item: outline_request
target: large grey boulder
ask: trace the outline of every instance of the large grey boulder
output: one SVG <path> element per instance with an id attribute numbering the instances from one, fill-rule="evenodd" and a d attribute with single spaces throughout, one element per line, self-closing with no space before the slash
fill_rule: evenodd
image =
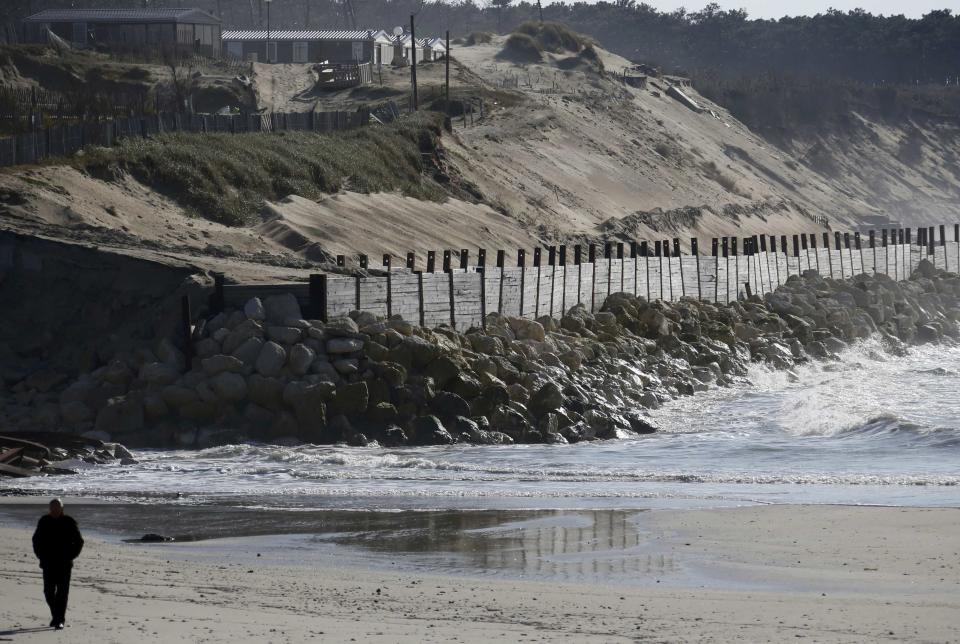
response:
<path id="1" fill-rule="evenodd" d="M 244 343 L 247 339 L 252 337 L 261 338 L 265 335 L 263 327 L 259 322 L 252 320 L 245 320 L 223 337 L 222 344 L 223 353 L 228 354 L 232 354 L 237 347 Z"/>
<path id="2" fill-rule="evenodd" d="M 461 396 L 450 392 L 440 391 L 433 398 L 430 402 L 430 410 L 442 418 L 451 418 L 459 416 L 465 417 L 470 415 L 471 411 L 470 406 Z"/>
<path id="3" fill-rule="evenodd" d="M 289 293 L 271 296 L 266 298 L 263 303 L 267 321 L 276 324 L 281 324 L 288 319 L 302 319 L 303 317 L 301 310 L 295 296 Z"/>
<path id="4" fill-rule="evenodd" d="M 219 343 L 211 337 L 206 337 L 194 343 L 194 355 L 198 358 L 203 359 L 220 353 L 221 347 Z"/>
<path id="5" fill-rule="evenodd" d="M 267 337 L 271 340 L 280 344 L 289 345 L 295 344 L 301 340 L 302 334 L 299 328 L 287 326 L 271 326 L 267 328 Z"/>
<path id="6" fill-rule="evenodd" d="M 529 410 L 537 417 L 543 416 L 560 408 L 563 403 L 563 394 L 559 387 L 553 382 L 547 382 L 538 389 L 530 399 L 528 405 Z"/>
<path id="7" fill-rule="evenodd" d="M 295 344 L 291 349 L 288 356 L 287 364 L 291 373 L 298 376 L 305 375 L 308 371 L 316 355 L 313 350 L 303 344 Z"/>
<path id="8" fill-rule="evenodd" d="M 327 354 L 348 354 L 363 350 L 364 344 L 362 340 L 353 338 L 335 337 L 328 340 L 326 344 Z"/>
<path id="9" fill-rule="evenodd" d="M 359 332 L 359 328 L 356 322 L 349 317 L 342 316 L 330 319 L 324 326 L 324 331 L 328 337 L 355 337 Z"/>
<path id="10" fill-rule="evenodd" d="M 108 400 L 106 405 L 100 410 L 97 416 L 94 428 L 98 431 L 105 432 L 112 435 L 138 431 L 144 427 L 144 421 L 143 406 L 139 399 L 131 396 L 119 396 Z"/>
<path id="11" fill-rule="evenodd" d="M 279 410 L 282 406 L 285 386 L 281 380 L 271 377 L 266 377 L 256 373 L 249 375 L 247 381 L 248 394 L 251 401 L 264 408 L 275 411 Z"/>
<path id="12" fill-rule="evenodd" d="M 147 363 L 141 366 L 138 376 L 139 379 L 150 384 L 162 386 L 171 384 L 178 380 L 180 376 L 180 371 L 174 366 L 166 363 L 158 362 L 153 363 Z"/>
<path id="13" fill-rule="evenodd" d="M 158 343 L 157 354 L 159 361 L 172 366 L 179 371 L 183 371 L 186 367 L 187 362 L 184 353 L 174 345 L 168 338 L 165 338 Z"/>
<path id="14" fill-rule="evenodd" d="M 248 390 L 247 383 L 241 374 L 224 371 L 218 374 L 210 380 L 210 386 L 217 395 L 223 400 L 230 402 L 239 402 L 247 398 Z"/>
<path id="15" fill-rule="evenodd" d="M 250 337 L 235 349 L 230 355 L 238 359 L 245 365 L 249 367 L 254 366 L 263 346 L 264 342 L 260 337 Z"/>
<path id="16" fill-rule="evenodd" d="M 247 301 L 244 306 L 244 313 L 248 319 L 251 319 L 257 321 L 262 321 L 266 320 L 266 312 L 262 301 L 257 296 Z"/>
<path id="17" fill-rule="evenodd" d="M 256 369 L 259 374 L 270 377 L 278 375 L 286 362 L 286 352 L 284 348 L 272 341 L 269 341 L 264 344 L 256 361 Z"/>
<path id="18" fill-rule="evenodd" d="M 207 358 L 201 359 L 201 365 L 205 373 L 210 376 L 214 376 L 222 372 L 232 372 L 237 373 L 243 370 L 244 365 L 243 361 L 233 356 L 228 356 L 220 354 Z"/>
<path id="19" fill-rule="evenodd" d="M 430 415 L 414 418 L 411 425 L 413 432 L 413 438 L 416 443 L 422 445 L 447 445 L 455 443 L 455 439 L 450 434 L 439 419 L 435 416 Z"/>
<path id="20" fill-rule="evenodd" d="M 179 385 L 171 385 L 162 389 L 161 393 L 161 397 L 164 403 L 170 407 L 177 410 L 181 409 L 186 406 L 199 400 L 199 396 L 195 390 L 191 388 Z"/>
<path id="21" fill-rule="evenodd" d="M 369 390 L 366 382 L 361 382 L 345 385 L 341 387 L 337 390 L 336 394 L 329 404 L 330 412 L 331 416 L 335 415 L 356 416 L 363 414 L 367 410 L 369 402 Z"/>

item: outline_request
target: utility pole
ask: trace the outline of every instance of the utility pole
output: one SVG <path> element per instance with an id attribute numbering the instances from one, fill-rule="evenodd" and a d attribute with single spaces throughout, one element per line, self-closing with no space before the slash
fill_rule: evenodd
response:
<path id="1" fill-rule="evenodd" d="M 449 111 L 450 97 L 450 34 L 448 29 L 446 32 L 445 69 L 445 85 L 446 89 L 445 94 L 445 106 L 447 111 Z"/>
<path id="2" fill-rule="evenodd" d="M 266 53 L 267 63 L 272 62 L 270 54 L 271 35 L 270 31 L 270 8 L 272 0 L 266 0 L 267 18 L 267 34 Z"/>
<path id="3" fill-rule="evenodd" d="M 417 44 L 415 35 L 414 14 L 410 14 L 410 21 L 411 43 L 411 76 L 412 88 L 413 110 L 418 111 L 418 95 L 416 69 L 416 57 L 417 59 L 416 48 Z"/>
<path id="4" fill-rule="evenodd" d="M 541 0 L 537 0 L 537 4 L 539 13 L 539 19 L 540 23 L 543 23 L 543 14 Z"/>

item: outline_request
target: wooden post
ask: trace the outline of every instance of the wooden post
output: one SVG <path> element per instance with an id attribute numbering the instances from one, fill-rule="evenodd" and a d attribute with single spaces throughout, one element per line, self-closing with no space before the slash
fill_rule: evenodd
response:
<path id="1" fill-rule="evenodd" d="M 777 240 L 775 235 L 770 235 L 770 252 L 773 260 L 776 273 L 776 283 L 778 288 L 782 283 L 779 268 L 779 260 L 777 248 Z"/>
<path id="2" fill-rule="evenodd" d="M 418 111 L 418 105 L 417 66 L 417 44 L 415 34 L 414 14 L 410 14 L 411 46 L 411 74 L 412 92 L 413 110 Z"/>
<path id="3" fill-rule="evenodd" d="M 366 270 L 368 267 L 368 256 L 364 254 L 360 254 L 359 257 L 359 262 L 360 268 Z"/>
<path id="4" fill-rule="evenodd" d="M 604 244 L 604 258 L 607 263 L 607 275 L 606 294 L 608 298 L 611 292 L 612 278 L 612 245 L 609 241 Z"/>
<path id="5" fill-rule="evenodd" d="M 957 263 L 955 267 L 954 273 L 960 273 L 960 224 L 954 224 L 954 240 L 957 244 Z"/>
<path id="6" fill-rule="evenodd" d="M 415 268 L 415 252 L 408 252 L 406 256 L 406 268 L 412 272 Z"/>
<path id="7" fill-rule="evenodd" d="M 190 296 L 186 294 L 181 297 L 181 328 L 184 340 L 184 353 L 186 357 L 187 365 L 189 366 L 194 355 L 192 339 L 192 317 Z"/>
<path id="8" fill-rule="evenodd" d="M 345 267 L 345 256 L 343 255 L 337 255 L 336 258 L 336 265 L 339 267 Z"/>
<path id="9" fill-rule="evenodd" d="M 548 249 L 548 264 L 551 268 L 550 304 L 548 316 L 552 317 L 554 313 L 555 299 L 556 273 L 556 246 L 550 246 Z"/>
<path id="10" fill-rule="evenodd" d="M 535 297 L 534 318 L 539 316 L 540 293 L 541 283 L 541 248 L 539 247 L 534 248 L 533 265 L 537 269 L 536 274 L 536 286 Z"/>
<path id="11" fill-rule="evenodd" d="M 448 29 L 446 33 L 445 68 L 445 106 L 447 113 L 449 113 L 450 91 L 450 34 Z"/>
<path id="12" fill-rule="evenodd" d="M 839 231 L 835 231 L 835 248 L 838 253 L 840 264 L 840 279 L 843 279 L 843 258 L 841 244 L 841 235 Z M 831 262 L 831 276 L 833 276 L 833 267 Z"/>
<path id="13" fill-rule="evenodd" d="M 697 238 L 691 238 L 691 254 L 695 257 L 696 265 L 697 289 L 697 299 L 702 301 L 702 290 L 700 270 L 700 259 L 698 249 L 698 242 Z"/>
<path id="14" fill-rule="evenodd" d="M 596 248 L 594 244 L 588 244 L 588 258 L 591 265 L 591 307 L 590 309 L 591 313 L 596 311 L 595 301 L 596 281 Z"/>
<path id="15" fill-rule="evenodd" d="M 214 280 L 214 292 L 211 298 L 210 305 L 211 311 L 215 314 L 223 312 L 225 308 L 225 295 L 224 291 L 225 279 L 224 273 L 220 272 L 216 272 L 213 274 Z"/>
<path id="16" fill-rule="evenodd" d="M 309 275 L 309 288 L 308 286 L 310 315 L 314 318 L 326 322 L 326 274 L 318 274 L 314 273 Z"/>
<path id="17" fill-rule="evenodd" d="M 468 253 L 469 253 L 468 249 L 461 249 L 459 258 L 460 262 L 460 269 L 465 270 L 468 268 Z"/>
<path id="18" fill-rule="evenodd" d="M 480 248 L 478 251 L 477 266 L 483 268 L 481 267 L 485 267 L 486 261 L 486 249 Z"/>
<path id="19" fill-rule="evenodd" d="M 425 326 L 425 315 L 423 281 L 423 273 L 417 270 L 418 282 L 418 293 L 419 315 L 419 322 L 421 327 Z"/>
<path id="20" fill-rule="evenodd" d="M 673 301 L 672 282 L 672 277 L 670 259 L 671 253 L 669 240 L 663 240 L 662 249 L 663 252 L 660 260 L 661 270 L 661 295 L 662 297 L 664 292 L 663 283 L 663 277 L 665 272 L 663 269 L 663 258 L 666 258 L 667 272 L 666 270 L 667 280 L 667 284 L 669 288 L 669 298 L 667 301 Z"/>
<path id="21" fill-rule="evenodd" d="M 617 259 L 620 260 L 620 283 L 619 292 L 624 292 L 624 287 L 625 282 L 624 275 L 624 245 L 622 242 L 618 242 L 616 246 Z"/>
<path id="22" fill-rule="evenodd" d="M 566 245 L 560 245 L 558 249 L 558 258 L 559 264 L 563 269 L 563 277 L 561 297 L 561 308 L 560 312 L 561 316 L 566 313 L 566 288 L 567 278 L 566 257 Z"/>
<path id="23" fill-rule="evenodd" d="M 427 267 L 426 269 L 428 273 L 433 273 L 435 270 L 435 260 L 436 256 L 435 251 L 428 251 L 427 256 Z"/>
<path id="24" fill-rule="evenodd" d="M 384 254 L 383 256 L 382 263 L 386 270 L 387 290 L 386 300 L 387 314 L 388 319 L 392 317 L 392 273 L 391 268 L 392 258 L 390 254 Z"/>
<path id="25" fill-rule="evenodd" d="M 582 253 L 580 245 L 576 244 L 574 247 L 574 263 L 577 267 L 577 304 L 581 303 L 582 272 Z"/>
<path id="26" fill-rule="evenodd" d="M 637 293 L 638 296 L 643 295 L 649 300 L 649 265 L 647 257 L 648 251 L 647 242 L 643 241 L 639 243 L 637 251 L 637 257 L 642 258 L 645 266 L 645 280 L 647 287 L 646 294 Z M 639 271 L 639 264 L 640 260 L 638 259 L 635 265 L 635 272 L 638 277 Z"/>
<path id="27" fill-rule="evenodd" d="M 681 298 L 685 296 L 685 289 L 683 269 L 683 264 L 680 249 L 679 238 L 673 238 L 673 256 L 677 258 L 680 274 L 680 296 Z M 672 268 L 671 270 L 671 297 L 672 295 Z"/>
<path id="28" fill-rule="evenodd" d="M 810 233 L 809 237 L 808 252 L 808 266 L 809 264 L 809 251 L 812 250 L 814 255 L 815 261 L 815 266 L 818 273 L 820 273 L 819 258 L 817 251 L 817 239 L 815 233 Z"/>
<path id="29" fill-rule="evenodd" d="M 476 271 L 480 279 L 480 286 L 481 300 L 480 304 L 481 312 L 481 328 L 486 329 L 486 283 L 485 266 L 481 264 L 477 266 Z"/>
<path id="30" fill-rule="evenodd" d="M 456 326 L 455 299 L 454 276 L 453 271 L 447 270 L 449 289 L 449 296 L 450 316 L 451 328 L 455 330 Z"/>
<path id="31" fill-rule="evenodd" d="M 497 266 L 500 270 L 499 290 L 498 299 L 498 313 L 502 315 L 503 313 L 503 287 L 504 277 L 503 270 L 505 266 L 505 250 L 497 250 Z"/>
<path id="32" fill-rule="evenodd" d="M 451 271 L 451 252 L 448 250 L 443 250 L 443 272 L 448 273 Z"/>
<path id="33" fill-rule="evenodd" d="M 524 308 L 525 282 L 525 249 L 518 249 L 517 254 L 517 264 L 520 269 L 520 291 L 519 310 L 518 317 L 523 317 Z"/>

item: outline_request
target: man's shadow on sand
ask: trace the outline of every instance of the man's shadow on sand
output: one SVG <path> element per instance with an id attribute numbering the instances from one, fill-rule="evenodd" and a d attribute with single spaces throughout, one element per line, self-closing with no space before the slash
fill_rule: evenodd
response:
<path id="1" fill-rule="evenodd" d="M 13 641 L 12 638 L 6 637 L 4 636 L 18 635 L 56 630 L 53 627 L 47 626 L 45 627 L 38 627 L 14 629 L 0 631 L 0 641 Z"/>

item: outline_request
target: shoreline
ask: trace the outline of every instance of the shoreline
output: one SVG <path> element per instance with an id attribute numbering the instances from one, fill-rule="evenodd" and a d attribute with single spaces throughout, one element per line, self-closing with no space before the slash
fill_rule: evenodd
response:
<path id="1" fill-rule="evenodd" d="M 443 567 L 438 560 L 444 552 L 428 539 L 418 542 L 419 531 L 409 535 L 405 554 L 358 532 L 337 532 L 345 547 L 300 537 L 255 537 L 177 544 L 127 544 L 91 537 L 75 568 L 68 633 L 75 642 L 184 639 L 214 641 L 303 641 L 315 636 L 337 641 L 519 641 L 525 637 L 542 641 L 775 641 L 794 634 L 824 641 L 951 641 L 960 636 L 955 616 L 960 608 L 960 574 L 954 537 L 960 527 L 960 510 L 825 506 L 758 506 L 743 508 L 632 513 L 637 540 L 618 549 L 591 549 L 608 513 L 598 513 L 589 526 L 580 513 L 508 521 L 450 531 L 463 556 L 480 542 L 501 544 L 485 553 L 484 566 Z M 42 625 L 44 612 L 37 567 L 29 550 L 30 527 L 11 527 L 6 520 L 0 530 L 0 593 L 11 600 L 0 607 L 0 620 L 14 630 Z M 394 543 L 403 526 L 370 532 Z M 44 632 L 16 634 L 17 642 L 41 641 Z M 551 547 L 543 537 L 560 535 L 563 548 Z M 525 567 L 504 573 L 516 561 Z"/>

